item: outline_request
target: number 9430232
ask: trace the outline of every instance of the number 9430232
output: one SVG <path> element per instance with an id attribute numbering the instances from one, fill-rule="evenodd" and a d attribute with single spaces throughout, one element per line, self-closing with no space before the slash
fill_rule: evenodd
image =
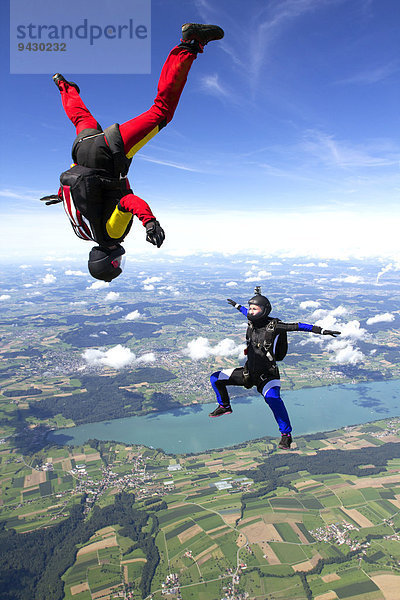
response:
<path id="1" fill-rule="evenodd" d="M 52 43 L 53 42 L 43 42 L 39 43 L 33 42 L 29 42 L 25 44 L 21 42 L 22 43 L 18 43 L 18 51 L 41 52 L 62 52 L 66 51 L 67 47 L 65 42 L 60 43 L 56 42 Z"/>

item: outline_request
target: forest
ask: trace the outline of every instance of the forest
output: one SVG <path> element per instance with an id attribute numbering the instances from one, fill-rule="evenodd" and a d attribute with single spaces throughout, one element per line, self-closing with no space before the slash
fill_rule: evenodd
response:
<path id="1" fill-rule="evenodd" d="M 85 496 L 79 504 L 73 506 L 67 519 L 57 525 L 31 532 L 21 534 L 12 529 L 6 529 L 3 523 L 0 527 L 0 546 L 2 550 L 0 558 L 0 597 L 4 600 L 42 600 L 46 598 L 53 600 L 62 600 L 64 584 L 61 578 L 62 574 L 74 563 L 77 551 L 77 546 L 86 543 L 95 532 L 107 526 L 118 524 L 122 526 L 120 534 L 133 539 L 133 545 L 127 550 L 127 554 L 138 547 L 146 554 L 146 563 L 143 569 L 141 580 L 141 591 L 143 599 L 148 595 L 154 573 L 159 561 L 159 553 L 154 541 L 158 528 L 158 520 L 154 512 L 166 507 L 165 503 L 161 502 L 145 510 L 135 507 L 135 495 L 123 492 L 115 496 L 115 504 L 101 509 L 95 506 L 90 514 L 89 518 L 84 518 Z M 151 518 L 151 527 L 144 529 L 149 522 Z"/>

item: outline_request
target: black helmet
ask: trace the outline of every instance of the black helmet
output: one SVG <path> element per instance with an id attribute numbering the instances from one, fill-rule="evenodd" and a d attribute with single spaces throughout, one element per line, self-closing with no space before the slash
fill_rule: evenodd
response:
<path id="1" fill-rule="evenodd" d="M 94 278 L 109 282 L 121 274 L 123 265 L 122 264 L 122 258 L 125 253 L 124 249 L 119 243 L 114 249 L 98 246 L 93 247 L 89 253 L 88 268 L 90 273 Z"/>
<path id="2" fill-rule="evenodd" d="M 253 316 L 248 314 L 247 317 L 251 322 L 258 322 L 264 320 L 270 313 L 272 308 L 269 300 L 264 296 L 260 294 L 257 294 L 251 298 L 248 302 L 249 305 L 252 304 L 262 307 L 262 311 L 258 314 Z"/>

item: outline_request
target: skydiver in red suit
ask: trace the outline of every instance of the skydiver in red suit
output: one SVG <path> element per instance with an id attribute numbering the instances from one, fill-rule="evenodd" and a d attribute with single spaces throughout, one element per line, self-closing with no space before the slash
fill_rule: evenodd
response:
<path id="1" fill-rule="evenodd" d="M 157 95 L 152 106 L 144 113 L 120 125 L 115 124 L 104 131 L 82 101 L 78 84 L 67 81 L 59 72 L 52 77 L 59 90 L 65 112 L 76 128 L 76 138 L 71 152 L 75 166 L 61 176 L 61 186 L 57 196 L 47 196 L 41 199 L 51 204 L 63 201 L 65 209 L 75 233 L 81 238 L 94 241 L 98 244 L 90 251 L 88 265 L 91 276 L 109 282 L 122 272 L 122 258 L 125 251 L 121 244 L 131 227 L 133 216 L 137 215 L 146 229 L 146 240 L 160 248 L 165 238 L 164 232 L 147 203 L 132 192 L 127 176 L 132 157 L 172 119 L 193 62 L 209 41 L 221 39 L 224 35 L 223 29 L 215 25 L 188 23 L 183 25 L 181 43 L 172 49 L 162 69 L 158 85 Z"/>

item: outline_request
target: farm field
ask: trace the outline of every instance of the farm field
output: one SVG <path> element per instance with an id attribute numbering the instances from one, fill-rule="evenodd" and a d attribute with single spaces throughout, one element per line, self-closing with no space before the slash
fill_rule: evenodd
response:
<path id="1" fill-rule="evenodd" d="M 120 593 L 133 600 L 141 600 L 147 582 L 154 599 L 170 598 L 218 600 L 227 594 L 251 593 L 254 597 L 304 600 L 311 594 L 315 599 L 394 600 L 394 590 L 400 581 L 400 461 L 395 458 L 379 458 L 386 444 L 373 447 L 374 459 L 355 467 L 343 465 L 336 472 L 318 473 L 309 455 L 316 445 L 301 437 L 300 449 L 284 455 L 258 440 L 235 449 L 192 455 L 167 455 L 159 450 L 108 442 L 96 442 L 76 447 L 51 448 L 29 457 L 13 452 L 2 452 L 0 466 L 2 474 L 1 514 L 6 527 L 28 533 L 63 522 L 73 506 L 79 506 L 83 497 L 88 520 L 94 508 L 112 508 L 119 493 L 126 492 L 135 496 L 135 507 L 149 516 L 144 531 L 153 531 L 158 558 L 150 580 L 147 573 L 148 556 L 125 527 L 124 532 L 116 522 L 100 529 L 76 549 L 75 559 L 62 576 L 66 600 L 82 600 L 117 597 Z M 322 440 L 314 461 L 323 460 L 333 445 L 344 454 L 357 438 L 358 452 L 363 452 L 363 430 L 362 426 L 328 434 Z M 375 423 L 376 435 L 385 440 L 385 431 L 391 432 L 388 444 L 399 438 L 400 420 L 388 420 Z"/>

